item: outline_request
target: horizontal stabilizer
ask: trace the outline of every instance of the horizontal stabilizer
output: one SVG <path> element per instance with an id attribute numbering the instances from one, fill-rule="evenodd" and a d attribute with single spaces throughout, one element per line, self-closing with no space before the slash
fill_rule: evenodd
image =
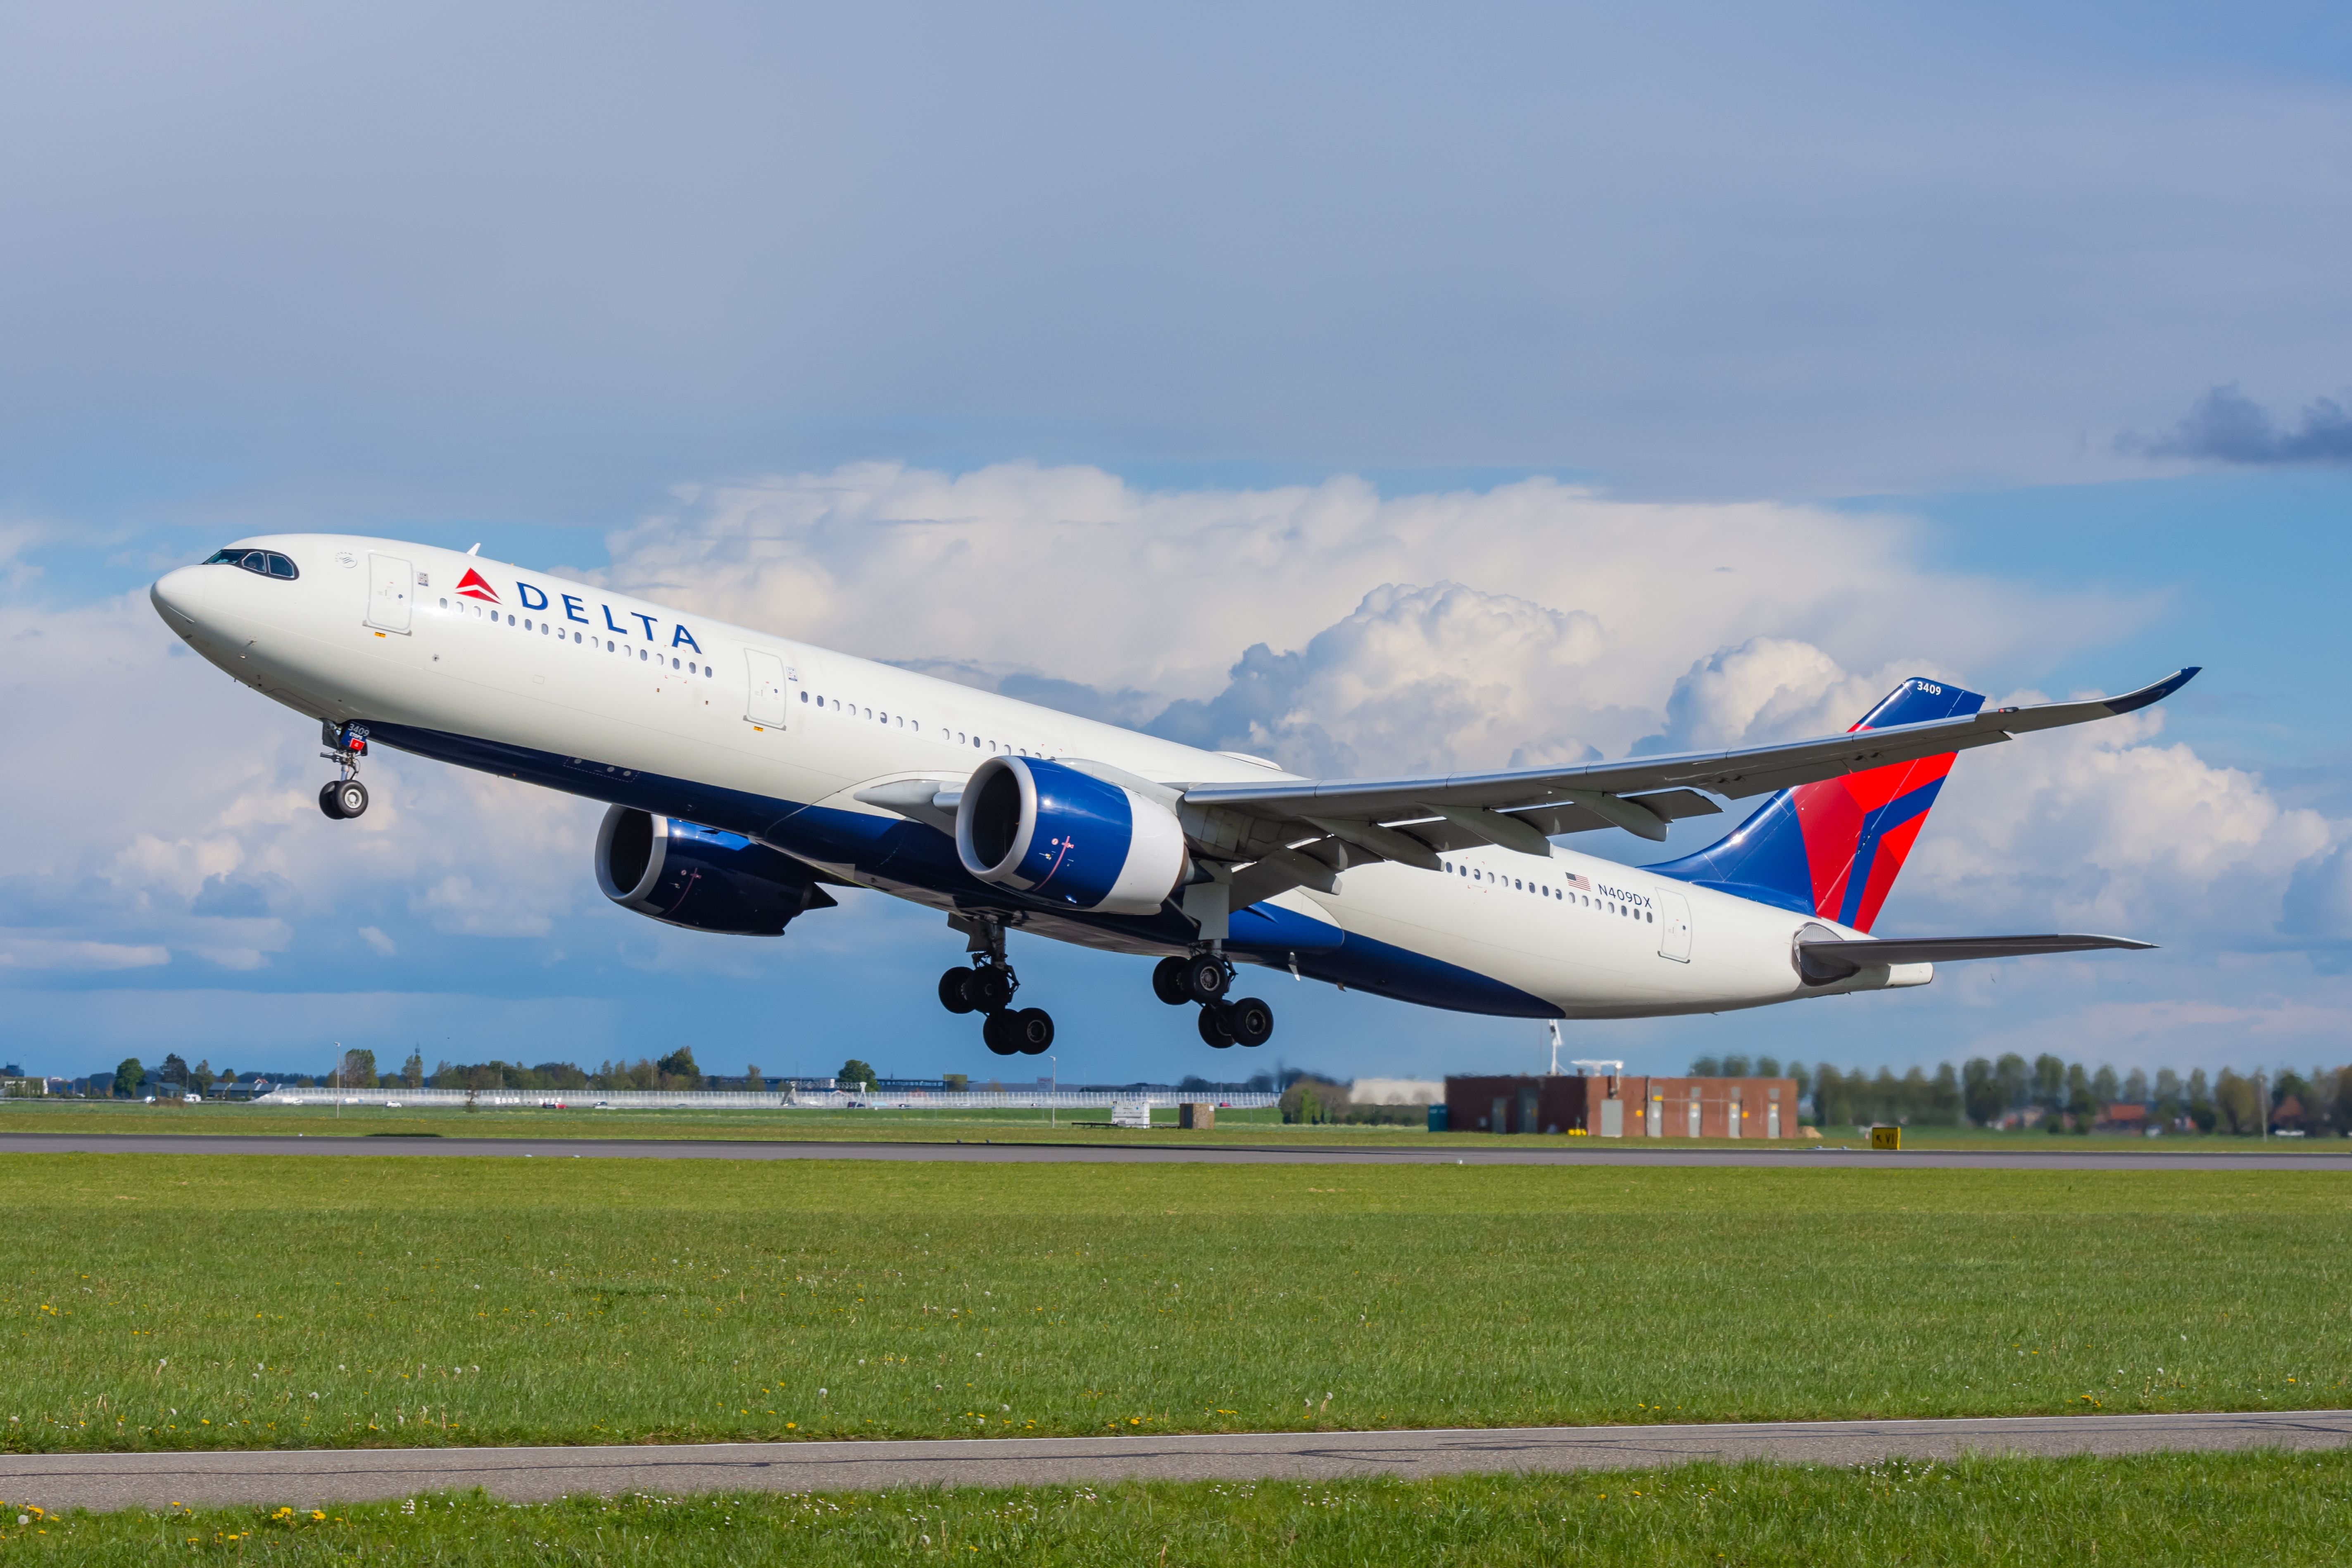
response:
<path id="1" fill-rule="evenodd" d="M 1801 968 L 1808 979 L 1822 983 L 1849 977 L 1864 967 L 2032 955 L 2109 949 L 2150 950 L 2157 944 L 2120 937 L 2089 934 L 2024 934 L 2017 935 L 1884 940 L 1806 940 L 1798 943 Z"/>

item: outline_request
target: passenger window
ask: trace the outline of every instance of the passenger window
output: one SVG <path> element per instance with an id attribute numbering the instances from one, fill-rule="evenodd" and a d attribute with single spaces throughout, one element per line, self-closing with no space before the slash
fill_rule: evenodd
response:
<path id="1" fill-rule="evenodd" d="M 439 600 L 439 605 L 441 609 L 446 610 L 449 607 L 447 599 L 444 598 Z"/>

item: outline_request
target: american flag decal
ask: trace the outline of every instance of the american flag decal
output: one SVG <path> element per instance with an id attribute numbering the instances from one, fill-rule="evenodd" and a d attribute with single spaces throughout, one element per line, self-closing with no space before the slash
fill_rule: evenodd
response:
<path id="1" fill-rule="evenodd" d="M 1591 890 L 1591 884 L 1585 877 L 1571 873 L 1566 875 L 1565 880 L 1569 887 L 1586 891 Z"/>

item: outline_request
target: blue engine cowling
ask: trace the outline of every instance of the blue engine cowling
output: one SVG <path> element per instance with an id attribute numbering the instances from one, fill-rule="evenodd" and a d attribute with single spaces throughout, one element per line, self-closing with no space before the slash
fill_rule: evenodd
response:
<path id="1" fill-rule="evenodd" d="M 601 890 L 615 903 L 668 923 L 708 932 L 777 936 L 797 914 L 835 903 L 799 861 L 740 836 L 616 805 L 608 810 L 598 835 L 593 865 Z"/>
<path id="2" fill-rule="evenodd" d="M 1085 911 L 1135 915 L 1155 913 L 1191 868 L 1181 825 L 1173 813 L 1156 802 L 1064 763 L 1000 754 L 982 763 L 962 789 L 956 819 L 958 854 L 965 868 L 976 878 Z"/>

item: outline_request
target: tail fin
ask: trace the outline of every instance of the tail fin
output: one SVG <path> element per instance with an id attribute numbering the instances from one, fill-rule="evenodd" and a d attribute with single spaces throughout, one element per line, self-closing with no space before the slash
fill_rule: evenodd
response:
<path id="1" fill-rule="evenodd" d="M 1954 752 L 1802 785 L 1773 795 L 1729 836 L 1706 849 L 1646 869 L 1869 931 L 1952 765 Z M 1916 677 L 1906 680 L 1851 729 L 1860 731 L 1973 715 L 1984 706 L 1984 696 Z"/>

